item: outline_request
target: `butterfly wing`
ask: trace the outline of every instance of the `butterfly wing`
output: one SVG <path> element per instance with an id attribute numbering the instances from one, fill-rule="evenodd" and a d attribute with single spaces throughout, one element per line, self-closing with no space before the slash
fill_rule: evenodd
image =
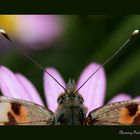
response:
<path id="1" fill-rule="evenodd" d="M 89 125 L 140 125 L 140 100 L 130 100 L 128 101 L 119 102 L 115 103 L 109 104 L 94 110 L 90 112 L 86 120 L 86 124 Z"/>
<path id="2" fill-rule="evenodd" d="M 39 105 L 35 104 L 31 102 L 26 101 L 12 98 L 1 96 L 0 97 L 0 124 L 3 125 L 50 125 L 54 124 L 54 113 L 47 109 Z"/>

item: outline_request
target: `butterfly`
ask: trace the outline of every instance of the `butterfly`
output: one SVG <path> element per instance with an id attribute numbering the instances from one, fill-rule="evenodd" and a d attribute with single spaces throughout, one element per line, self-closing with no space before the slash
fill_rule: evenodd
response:
<path id="1" fill-rule="evenodd" d="M 86 109 L 83 103 L 83 99 L 81 95 L 78 93 L 64 93 L 59 96 L 58 101 L 59 105 L 55 113 L 48 109 L 37 104 L 27 101 L 12 98 L 1 96 L 0 97 L 0 124 L 3 125 L 136 125 L 140 124 L 140 101 L 138 100 L 131 100 L 113 103 L 98 108 L 92 111 L 86 116 Z"/>
<path id="2" fill-rule="evenodd" d="M 39 105 L 28 101 L 22 100 L 6 97 L 0 96 L 0 124 L 3 125 L 136 125 L 140 124 L 140 100 L 131 100 L 113 103 L 103 106 L 91 111 L 87 114 L 87 109 L 84 103 L 84 99 L 80 93 L 79 94 L 79 89 L 81 89 L 93 75 L 97 73 L 100 69 L 102 67 L 116 55 L 138 32 L 138 30 L 135 30 L 132 34 L 130 38 L 125 42 L 119 50 L 115 52 L 113 56 L 111 57 L 104 63 L 93 73 L 87 79 L 78 89 L 76 89 L 75 82 L 70 80 L 65 88 L 49 73 L 46 70 L 46 73 L 52 77 L 64 90 L 64 92 L 60 94 L 61 95 L 57 97 L 57 100 L 58 106 L 55 112 L 53 112 L 47 108 L 43 107 Z M 41 66 L 29 56 L 28 56 L 24 53 L 25 57 L 26 56 L 34 63 L 39 67 L 44 70 L 45 69 Z M 10 41 L 14 44 L 9 37 L 5 32 L 6 31 L 0 30 L 1 34 L 3 35 Z M 23 53 L 21 50 L 20 51 Z"/>

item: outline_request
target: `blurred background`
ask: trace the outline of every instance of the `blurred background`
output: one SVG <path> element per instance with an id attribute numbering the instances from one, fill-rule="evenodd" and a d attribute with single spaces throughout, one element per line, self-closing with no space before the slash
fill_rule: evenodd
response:
<path id="1" fill-rule="evenodd" d="M 71 78 L 73 78 L 77 81 L 83 69 L 89 64 L 93 62 L 99 63 L 103 63 L 108 58 L 126 41 L 131 34 L 134 29 L 140 29 L 140 15 L 115 16 L 101 15 L 33 15 L 0 15 L 0 27 L 7 31 L 16 44 L 21 47 L 36 60 L 42 65 L 46 67 L 53 67 L 57 69 L 61 74 L 64 78 L 66 82 Z M 107 76 L 107 81 L 106 102 L 115 95 L 121 92 L 126 93 L 134 97 L 140 94 L 140 34 L 126 47 L 110 62 L 105 66 L 105 71 Z M 40 93 L 44 100 L 43 79 L 43 72 L 39 69 L 32 63 L 23 56 L 0 34 L 0 64 L 6 66 L 15 72 L 19 72 L 23 74 L 32 81 Z"/>

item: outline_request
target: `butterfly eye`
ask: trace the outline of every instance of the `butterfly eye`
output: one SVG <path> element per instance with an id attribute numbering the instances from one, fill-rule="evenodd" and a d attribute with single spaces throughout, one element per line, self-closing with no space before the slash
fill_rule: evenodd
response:
<path id="1" fill-rule="evenodd" d="M 58 97 L 57 102 L 58 104 L 62 104 L 63 103 L 65 98 L 65 94 L 62 94 Z"/>
<path id="2" fill-rule="evenodd" d="M 84 101 L 83 97 L 80 95 L 78 95 L 78 100 L 80 101 L 81 105 Z"/>

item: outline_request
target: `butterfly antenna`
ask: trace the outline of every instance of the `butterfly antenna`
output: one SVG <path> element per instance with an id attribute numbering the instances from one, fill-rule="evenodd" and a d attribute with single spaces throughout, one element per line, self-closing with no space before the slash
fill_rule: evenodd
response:
<path id="1" fill-rule="evenodd" d="M 17 46 L 12 40 L 6 32 L 2 29 L 0 29 L 0 33 L 9 41 L 13 44 L 13 48 L 14 46 L 17 50 L 18 48 L 18 52 L 19 51 L 32 62 L 39 68 L 45 72 L 59 85 L 67 92 L 66 88 L 56 80 L 57 79 L 50 74 L 46 69 L 44 69 L 46 68 L 41 65 L 35 60 L 24 51 L 23 50 L 22 48 L 17 47 Z"/>
<path id="2" fill-rule="evenodd" d="M 139 30 L 134 30 L 131 35 L 122 45 L 114 54 L 110 57 L 102 64 L 88 77 L 85 81 L 76 91 L 77 93 L 87 82 L 88 81 L 101 69 L 104 65 L 105 65 L 113 58 L 127 45 L 134 37 L 136 37 L 139 32 Z"/>

